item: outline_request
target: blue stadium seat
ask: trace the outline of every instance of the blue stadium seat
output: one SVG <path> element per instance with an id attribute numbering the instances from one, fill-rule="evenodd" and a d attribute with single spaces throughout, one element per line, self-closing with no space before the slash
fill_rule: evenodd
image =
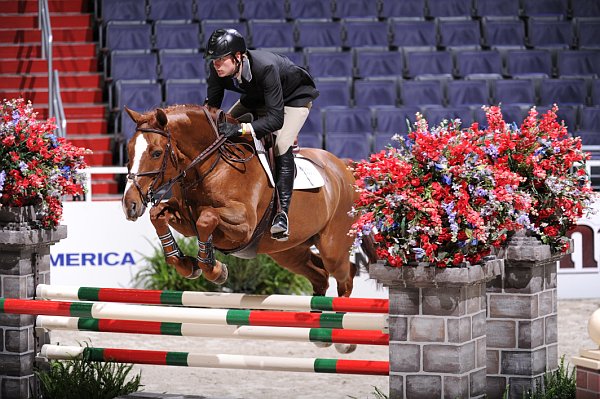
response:
<path id="1" fill-rule="evenodd" d="M 316 132 L 305 132 L 301 132 L 297 137 L 299 148 L 316 148 L 323 149 L 323 137 L 320 133 Z"/>
<path id="2" fill-rule="evenodd" d="M 279 0 L 243 0 L 241 3 L 241 18 L 245 19 L 249 21 L 257 19 L 285 19 L 287 16 L 286 8 L 285 6 L 286 2 Z"/>
<path id="3" fill-rule="evenodd" d="M 110 21 L 144 21 L 147 19 L 146 10 L 146 5 L 144 1 L 134 0 L 102 0 L 101 7 L 102 22 L 105 24 Z"/>
<path id="4" fill-rule="evenodd" d="M 403 74 L 404 66 L 404 60 L 402 52 L 398 51 L 387 51 L 363 49 L 358 49 L 355 53 L 356 65 L 355 76 L 362 78 L 371 77 L 391 77 L 400 76 Z"/>
<path id="5" fill-rule="evenodd" d="M 511 19 L 494 19 L 486 17 L 482 19 L 482 29 L 484 41 L 484 45 L 493 49 L 525 49 L 525 25 L 519 18 Z"/>
<path id="6" fill-rule="evenodd" d="M 157 21 L 154 23 L 155 43 L 155 48 L 159 50 L 166 49 L 198 49 L 202 47 L 200 40 L 200 31 L 199 24 L 190 22 L 183 23 L 180 21 Z"/>
<path id="7" fill-rule="evenodd" d="M 340 22 L 329 21 L 325 20 L 298 20 L 296 23 L 298 38 L 296 45 L 303 48 L 312 47 L 342 47 L 342 27 Z"/>
<path id="8" fill-rule="evenodd" d="M 353 57 L 351 52 L 335 50 L 330 51 L 323 49 L 311 49 L 305 52 L 305 56 L 307 68 L 313 77 L 351 77 L 353 74 Z"/>
<path id="9" fill-rule="evenodd" d="M 578 19 L 575 21 L 576 25 L 578 44 L 579 49 L 589 49 L 600 50 L 600 42 L 598 39 L 600 36 L 600 6 L 598 14 L 594 14 L 599 18 L 591 19 Z M 600 3 L 600 1 L 596 3 L 600 5 Z"/>
<path id="10" fill-rule="evenodd" d="M 161 73 L 160 75 L 162 80 L 175 79 L 206 79 L 207 75 L 206 70 L 206 64 L 202 54 L 195 50 L 163 50 L 159 52 L 159 61 Z"/>
<path id="11" fill-rule="evenodd" d="M 559 77 L 580 77 L 597 78 L 600 74 L 600 51 L 594 50 L 563 50 L 557 52 L 557 69 Z"/>
<path id="12" fill-rule="evenodd" d="M 106 25 L 106 31 L 105 35 L 104 46 L 108 51 L 115 50 L 152 49 L 152 34 L 151 25 L 141 21 L 109 21 Z"/>
<path id="13" fill-rule="evenodd" d="M 600 106 L 600 80 L 597 79 L 592 81 L 591 86 L 591 95 L 592 105 L 596 106 Z"/>
<path id="14" fill-rule="evenodd" d="M 235 29 L 241 34 L 245 37 L 248 37 L 248 30 L 246 22 L 241 22 L 237 20 L 228 20 L 201 20 L 202 44 L 201 48 L 205 48 L 211 34 L 216 30 L 222 28 L 228 29 L 231 28 Z"/>
<path id="15" fill-rule="evenodd" d="M 436 75 L 442 77 L 452 77 L 452 57 L 450 53 L 445 51 L 407 51 L 405 54 L 406 78 L 414 78 L 423 75 Z"/>
<path id="16" fill-rule="evenodd" d="M 460 106 L 475 106 L 480 107 L 484 105 L 489 105 L 490 101 L 490 92 L 487 80 L 452 80 L 447 83 L 447 90 L 448 104 L 453 107 Z"/>
<path id="17" fill-rule="evenodd" d="M 240 6 L 239 0 L 221 0 L 217 1 L 211 0 L 196 0 L 197 18 L 201 21 L 217 19 L 218 20 L 238 20 L 240 17 Z"/>
<path id="18" fill-rule="evenodd" d="M 110 77 L 115 81 L 122 79 L 157 79 L 158 65 L 156 54 L 146 50 L 115 50 L 111 52 L 110 61 Z"/>
<path id="19" fill-rule="evenodd" d="M 586 132 L 593 132 L 600 137 L 600 107 L 583 107 L 581 110 L 581 131 Z M 600 144 L 600 140 L 593 144 Z"/>
<path id="20" fill-rule="evenodd" d="M 189 20 L 194 18 L 195 11 L 194 6 L 194 0 L 148 0 L 149 10 L 149 18 L 154 21 L 163 20 Z"/>
<path id="21" fill-rule="evenodd" d="M 165 81 L 165 101 L 166 105 L 183 104 L 192 104 L 203 105 L 206 98 L 207 90 L 207 85 L 204 80 L 196 79 L 170 79 Z"/>
<path id="22" fill-rule="evenodd" d="M 393 135 L 386 133 L 379 133 L 375 132 L 374 135 L 374 140 L 373 146 L 375 154 L 376 153 L 382 150 L 386 150 L 388 147 L 392 147 L 399 148 L 399 142 L 393 139 Z"/>
<path id="23" fill-rule="evenodd" d="M 367 0 L 333 0 L 333 18 L 343 19 L 344 18 L 368 18 L 366 17 L 377 18 L 379 15 L 379 5 L 377 1 Z"/>
<path id="24" fill-rule="evenodd" d="M 467 127 L 471 125 L 473 121 L 473 114 L 470 108 L 466 106 L 445 107 L 432 106 L 423 108 L 423 114 L 428 122 L 429 126 L 436 126 L 442 123 L 443 119 L 450 121 L 456 119 L 460 119 L 462 127 Z"/>
<path id="25" fill-rule="evenodd" d="M 574 43 L 574 30 L 572 21 L 547 19 L 543 18 L 530 18 L 528 22 L 528 46 L 534 48 L 567 49 L 571 47 Z"/>
<path id="26" fill-rule="evenodd" d="M 520 14 L 520 7 L 519 0 L 504 0 L 500 1 L 496 0 L 476 0 L 476 15 L 480 17 L 518 17 Z"/>
<path id="27" fill-rule="evenodd" d="M 398 91 L 396 78 L 365 78 L 367 79 L 355 80 L 354 83 L 354 106 L 363 106 L 386 105 L 395 106 L 398 102 Z"/>
<path id="28" fill-rule="evenodd" d="M 352 78 L 315 78 L 316 87 L 320 93 L 319 97 L 313 102 L 313 107 L 318 108 L 333 106 L 351 106 L 351 90 Z"/>
<path id="29" fill-rule="evenodd" d="M 316 109 L 312 108 L 300 132 L 299 136 L 305 134 L 315 133 L 322 137 L 323 131 L 323 117 L 322 113 L 320 109 Z"/>
<path id="30" fill-rule="evenodd" d="M 375 122 L 375 133 L 379 135 L 383 135 L 390 137 L 395 134 L 406 135 L 409 131 L 409 124 L 412 131 L 416 118 L 416 113 L 420 112 L 420 108 L 416 106 L 405 106 L 403 107 L 373 107 L 373 115 Z"/>
<path id="31" fill-rule="evenodd" d="M 295 64 L 299 66 L 304 67 L 306 66 L 305 57 L 304 53 L 300 51 L 294 51 L 290 50 L 286 51 L 282 51 L 278 50 L 280 51 L 275 51 L 279 54 L 284 56 L 288 58 Z"/>
<path id="32" fill-rule="evenodd" d="M 468 78 L 471 77 L 500 79 L 503 73 L 502 58 L 500 52 L 495 50 L 486 51 L 466 50 L 456 51 L 454 54 L 456 66 L 456 76 Z"/>
<path id="33" fill-rule="evenodd" d="M 128 142 L 135 132 L 135 124 L 127 114 L 123 110 L 124 106 L 139 112 L 144 112 L 162 106 L 162 96 L 161 87 L 159 83 L 148 81 L 130 81 L 122 80 L 115 83 L 115 106 L 120 112 L 119 125 L 117 130 L 124 138 Z"/>
<path id="34" fill-rule="evenodd" d="M 286 48 L 291 50 L 295 47 L 294 25 L 283 20 L 250 20 L 248 24 L 250 35 L 250 46 L 254 48 L 264 49 L 267 48 Z"/>
<path id="35" fill-rule="evenodd" d="M 424 19 L 426 9 L 425 0 L 382 0 L 381 3 L 380 17 L 385 18 L 407 18 Z"/>
<path id="36" fill-rule="evenodd" d="M 567 128 L 568 132 L 572 133 L 576 131 L 578 126 L 578 113 L 581 106 L 579 105 L 564 105 L 559 107 L 557 114 L 557 119 L 560 123 L 562 120 Z M 540 106 L 536 107 L 537 111 L 538 111 L 540 116 L 546 113 L 552 106 L 549 105 L 545 106 Z"/>
<path id="37" fill-rule="evenodd" d="M 442 105 L 445 105 L 444 86 L 444 82 L 439 80 L 407 80 L 403 81 L 400 81 L 400 93 L 402 105 L 407 106 Z"/>
<path id="38" fill-rule="evenodd" d="M 569 7 L 568 2 L 570 0 L 522 0 L 523 10 L 523 15 L 530 17 L 557 17 L 566 18 L 567 16 Z"/>
<path id="39" fill-rule="evenodd" d="M 503 117 L 506 122 L 510 124 L 515 122 L 519 127 L 522 124 L 530 108 L 530 107 L 520 105 L 516 104 L 508 104 L 501 107 Z"/>
<path id="40" fill-rule="evenodd" d="M 448 20 L 443 19 L 439 19 L 438 24 L 439 46 L 449 49 L 459 48 L 480 49 L 481 47 L 481 39 L 479 22 L 476 20 L 456 20 L 452 19 Z"/>
<path id="41" fill-rule="evenodd" d="M 428 15 L 435 18 L 440 17 L 471 17 L 473 14 L 472 2 L 463 0 L 427 0 L 428 10 Z"/>
<path id="42" fill-rule="evenodd" d="M 390 33 L 388 23 L 375 20 L 358 20 L 348 19 L 343 21 L 344 35 L 343 46 L 352 48 L 367 47 L 377 47 L 388 48 L 390 41 Z"/>
<path id="43" fill-rule="evenodd" d="M 594 17 L 596 18 L 600 17 L 600 3 L 596 0 L 571 0 L 572 16 L 576 18 L 585 18 Z"/>
<path id="44" fill-rule="evenodd" d="M 332 18 L 332 5 L 330 1 L 316 0 L 295 0 L 289 2 L 287 18 L 294 20 L 297 19 L 311 19 L 324 18 L 328 19 Z"/>
<path id="45" fill-rule="evenodd" d="M 367 159 L 372 152 L 372 134 L 364 136 L 359 134 L 339 133 L 331 133 L 325 136 L 325 149 L 340 158 L 345 159 L 350 159 L 356 161 Z"/>
<path id="46" fill-rule="evenodd" d="M 553 74 L 552 56 L 550 50 L 539 50 L 510 50 L 506 52 L 506 63 L 507 75 L 513 77 L 550 78 Z"/>
<path id="47" fill-rule="evenodd" d="M 373 132 L 372 112 L 368 107 L 355 107 L 351 108 L 347 107 L 330 107 L 323 111 L 324 115 L 324 131 L 326 136 L 332 133 L 354 133 L 366 135 Z"/>
<path id="48" fill-rule="evenodd" d="M 530 107 L 536 104 L 536 98 L 534 82 L 532 80 L 522 79 L 517 80 L 513 79 L 502 79 L 500 80 L 496 80 L 493 86 L 493 104 L 503 104 L 501 105 L 513 104 L 526 105 Z"/>
<path id="49" fill-rule="evenodd" d="M 433 21 L 419 20 L 392 19 L 390 25 L 393 37 L 391 44 L 401 48 L 408 48 L 415 47 L 430 50 L 435 50 L 437 43 L 437 36 L 435 23 Z"/>
<path id="50" fill-rule="evenodd" d="M 581 79 L 546 79 L 541 81 L 540 88 L 540 105 L 550 105 L 554 103 L 557 103 L 559 107 L 566 105 L 572 105 L 585 104 L 587 99 L 587 93 L 585 81 Z"/>

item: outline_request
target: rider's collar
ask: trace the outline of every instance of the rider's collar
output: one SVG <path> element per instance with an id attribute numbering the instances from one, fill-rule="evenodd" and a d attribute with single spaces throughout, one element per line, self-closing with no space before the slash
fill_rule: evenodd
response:
<path id="1" fill-rule="evenodd" d="M 238 83 L 242 83 L 242 79 L 247 82 L 250 82 L 252 79 L 252 74 L 248 57 L 244 54 L 242 57 L 242 62 L 241 73 L 237 74 L 239 75 L 234 78 L 237 79 Z"/>

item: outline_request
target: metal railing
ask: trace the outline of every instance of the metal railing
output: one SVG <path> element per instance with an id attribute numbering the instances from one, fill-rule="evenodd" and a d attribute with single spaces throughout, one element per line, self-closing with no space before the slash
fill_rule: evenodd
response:
<path id="1" fill-rule="evenodd" d="M 52 52 L 53 38 L 49 11 L 48 0 L 38 0 L 39 12 L 39 28 L 42 32 L 42 58 L 47 59 L 48 69 L 48 115 L 50 118 L 54 117 L 56 121 L 58 136 L 62 137 L 66 137 L 66 121 L 62 99 L 60 95 L 60 88 L 58 75 L 58 71 L 53 69 L 53 56 Z"/>

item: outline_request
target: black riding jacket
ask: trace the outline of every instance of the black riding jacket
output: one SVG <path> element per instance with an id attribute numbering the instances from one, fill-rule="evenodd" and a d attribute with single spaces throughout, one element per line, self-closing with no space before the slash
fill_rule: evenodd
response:
<path id="1" fill-rule="evenodd" d="M 291 62 L 287 57 L 267 51 L 257 50 L 248 50 L 248 55 L 252 77 L 248 83 L 244 78 L 237 88 L 232 77 L 219 78 L 211 61 L 206 101 L 209 106 L 220 108 L 224 95 L 224 90 L 229 90 L 241 93 L 240 101 L 246 108 L 255 109 L 261 107 L 266 107 L 266 115 L 252 122 L 252 126 L 257 136 L 261 137 L 268 133 L 278 131 L 283 126 L 284 112 L 284 106 L 299 107 L 304 106 L 318 97 L 319 93 L 311 76 L 307 71 Z"/>

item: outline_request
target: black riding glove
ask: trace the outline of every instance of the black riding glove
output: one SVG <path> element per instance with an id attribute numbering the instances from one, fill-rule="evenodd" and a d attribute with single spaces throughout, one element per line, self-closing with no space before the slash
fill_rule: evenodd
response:
<path id="1" fill-rule="evenodd" d="M 241 126 L 240 124 L 235 123 L 223 122 L 218 125 L 218 129 L 221 134 L 228 138 L 237 137 L 242 135 Z"/>

